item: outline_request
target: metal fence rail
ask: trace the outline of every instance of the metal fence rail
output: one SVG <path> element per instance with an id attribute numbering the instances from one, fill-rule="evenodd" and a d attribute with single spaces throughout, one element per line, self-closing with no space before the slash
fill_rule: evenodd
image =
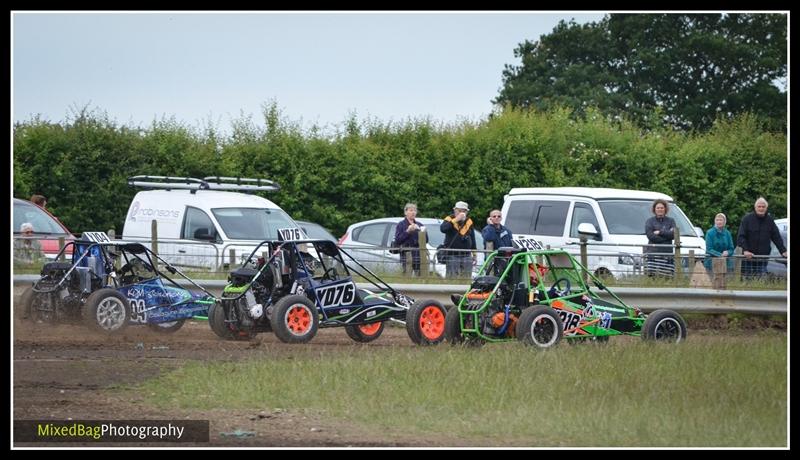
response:
<path id="1" fill-rule="evenodd" d="M 773 291 L 722 290 L 691 288 L 645 288 L 617 287 L 612 290 L 629 305 L 635 305 L 647 312 L 662 308 L 668 308 L 681 313 L 698 313 L 705 314 L 738 313 L 769 315 L 786 315 L 788 310 L 788 291 Z M 418 299 L 425 298 L 433 298 L 447 305 L 452 305 L 450 295 L 455 293 L 462 294 L 468 290 L 468 284 L 393 284 L 394 289 Z M 14 275 L 15 296 L 21 294 L 23 289 L 39 279 L 39 275 Z M 225 280 L 196 280 L 197 284 L 218 295 L 226 284 Z M 185 284 L 187 288 L 191 287 L 190 283 L 178 281 L 179 284 Z M 359 285 L 359 287 L 372 288 L 369 284 Z M 597 292 L 604 297 L 602 290 Z"/>

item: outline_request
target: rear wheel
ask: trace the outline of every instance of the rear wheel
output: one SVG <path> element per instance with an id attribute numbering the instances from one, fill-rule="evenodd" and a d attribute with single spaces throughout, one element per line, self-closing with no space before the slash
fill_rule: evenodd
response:
<path id="1" fill-rule="evenodd" d="M 686 339 L 687 335 L 687 327 L 683 318 L 677 313 L 673 311 L 665 309 L 661 309 L 655 311 L 648 315 L 642 329 L 642 339 L 646 340 L 661 341 L 676 343 L 680 342 Z"/>
<path id="2" fill-rule="evenodd" d="M 365 343 L 370 342 L 380 337 L 384 329 L 385 325 L 383 321 L 366 324 L 356 325 L 349 325 L 345 326 L 345 331 L 350 338 L 357 342 Z"/>
<path id="3" fill-rule="evenodd" d="M 127 327 L 130 317 L 131 310 L 128 300 L 120 293 L 113 289 L 105 288 L 96 291 L 90 295 L 83 306 L 82 313 L 83 319 L 87 326 L 95 330 L 108 334 L 117 333 Z"/>
<path id="4" fill-rule="evenodd" d="M 445 340 L 452 345 L 463 344 L 465 340 L 461 331 L 461 325 L 460 314 L 457 307 L 453 307 L 447 311 L 445 318 Z"/>
<path id="5" fill-rule="evenodd" d="M 232 322 L 226 322 L 226 308 L 235 309 L 236 307 L 235 302 L 222 300 L 222 303 L 215 303 L 209 307 L 208 314 L 208 319 L 209 325 L 214 333 L 219 337 L 226 340 L 249 340 L 255 337 L 256 333 L 245 330 L 239 330 L 236 326 L 236 321 Z M 234 315 L 229 315 L 235 318 L 235 312 Z"/>
<path id="6" fill-rule="evenodd" d="M 223 313 L 221 304 L 216 302 L 210 306 L 207 315 L 208 319 L 208 323 L 212 331 L 219 337 L 228 340 L 233 339 L 231 331 L 225 327 L 224 318 L 224 311 Z M 217 318 L 221 313 L 221 321 Z"/>
<path id="7" fill-rule="evenodd" d="M 20 298 L 19 301 L 15 306 L 15 315 L 18 319 L 22 321 L 32 319 L 31 315 L 33 300 L 35 294 L 32 287 L 28 287 L 23 293 Z"/>
<path id="8" fill-rule="evenodd" d="M 274 305 L 272 315 L 270 319 L 275 335 L 282 341 L 288 343 L 304 343 L 310 341 L 315 335 L 318 329 L 319 317 L 315 306 L 308 298 L 303 295 L 290 295 L 281 299 Z"/>
<path id="9" fill-rule="evenodd" d="M 422 300 L 414 303 L 406 314 L 406 327 L 408 335 L 414 343 L 422 345 L 432 345 L 440 343 L 445 337 L 445 318 L 447 311 L 443 305 L 437 301 L 433 300 Z"/>
<path id="10" fill-rule="evenodd" d="M 184 324 L 185 320 L 181 319 L 181 320 L 159 323 L 148 323 L 147 325 L 149 329 L 158 333 L 165 334 L 170 334 L 175 332 L 179 330 Z"/>
<path id="11" fill-rule="evenodd" d="M 563 338 L 563 324 L 558 314 L 552 308 L 542 305 L 535 305 L 523 311 L 517 324 L 516 337 L 527 345 L 532 345 L 541 348 L 548 348 L 556 345 Z"/>

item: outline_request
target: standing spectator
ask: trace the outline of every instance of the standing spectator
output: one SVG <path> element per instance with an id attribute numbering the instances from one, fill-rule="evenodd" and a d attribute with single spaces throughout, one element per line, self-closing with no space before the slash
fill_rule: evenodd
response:
<path id="1" fill-rule="evenodd" d="M 733 254 L 734 248 L 731 232 L 725 227 L 727 219 L 724 213 L 719 213 L 715 215 L 714 226 L 706 232 L 705 238 L 706 244 L 706 256 L 704 262 L 704 266 L 713 280 L 713 272 L 712 257 L 726 257 L 727 269 L 728 274 L 733 272 L 733 260 L 730 256 Z"/>
<path id="2" fill-rule="evenodd" d="M 34 234 L 33 224 L 26 222 L 20 225 L 21 236 L 14 239 L 13 256 L 14 261 L 23 264 L 30 264 L 38 262 L 42 259 L 41 242 L 34 238 Z"/>
<path id="3" fill-rule="evenodd" d="M 489 250 L 489 243 L 492 243 L 491 250 L 496 250 L 501 247 L 511 247 L 513 235 L 510 229 L 501 224 L 501 211 L 497 209 L 490 210 L 489 221 L 489 225 L 483 228 L 482 233 L 484 244 L 484 249 Z"/>
<path id="4" fill-rule="evenodd" d="M 46 208 L 47 202 L 47 200 L 45 196 L 37 194 L 35 194 L 31 196 L 30 201 L 39 206 L 43 208 Z"/>
<path id="5" fill-rule="evenodd" d="M 672 244 L 676 227 L 675 220 L 665 215 L 668 213 L 668 205 L 666 201 L 662 199 L 656 199 L 651 208 L 654 215 L 645 222 L 645 231 L 649 244 L 656 244 L 663 245 Z M 661 255 L 662 254 L 670 254 L 674 252 L 673 248 L 665 246 L 661 247 L 646 246 L 644 250 L 647 255 L 646 275 L 651 276 L 659 275 L 666 276 L 672 276 L 674 272 L 673 256 Z"/>
<path id="6" fill-rule="evenodd" d="M 400 260 L 404 274 L 407 272 L 407 257 L 410 252 L 412 258 L 412 271 L 414 275 L 419 275 L 420 269 L 419 232 L 425 231 L 424 225 L 416 220 L 417 211 L 417 207 L 415 203 L 407 203 L 404 208 L 405 218 L 397 224 L 394 239 L 396 245 L 401 248 L 409 248 L 400 250 Z"/>
<path id="7" fill-rule="evenodd" d="M 476 244 L 475 232 L 472 219 L 466 216 L 469 210 L 467 202 L 459 201 L 454 206 L 453 213 L 445 218 L 440 227 L 441 232 L 445 234 L 444 247 L 438 250 L 445 249 L 446 271 L 446 277 L 470 276 L 472 266 L 476 261 L 476 256 L 473 251 L 477 249 Z"/>
<path id="8" fill-rule="evenodd" d="M 783 243 L 779 230 L 772 217 L 767 213 L 768 203 L 764 197 L 759 197 L 754 204 L 754 210 L 743 217 L 739 228 L 737 238 L 737 245 L 742 248 L 745 259 L 742 264 L 742 272 L 743 278 L 750 278 L 762 276 L 766 273 L 767 259 L 754 259 L 753 256 L 764 256 L 769 255 L 771 250 L 770 241 L 774 242 L 783 258 L 787 257 L 787 251 Z"/>

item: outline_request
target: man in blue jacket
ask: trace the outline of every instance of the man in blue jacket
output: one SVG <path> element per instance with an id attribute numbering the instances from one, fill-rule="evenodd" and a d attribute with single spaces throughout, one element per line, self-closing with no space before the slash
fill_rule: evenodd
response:
<path id="1" fill-rule="evenodd" d="M 767 213 L 768 203 L 764 197 L 760 197 L 755 201 L 754 212 L 749 213 L 742 219 L 737 236 L 737 245 L 742 248 L 745 259 L 742 264 L 742 272 L 743 278 L 751 278 L 765 275 L 768 261 L 766 258 L 753 258 L 753 256 L 767 256 L 771 253 L 770 241 L 774 242 L 783 258 L 787 257 L 787 251 L 783 243 L 779 230 L 772 217 Z"/>
<path id="2" fill-rule="evenodd" d="M 512 247 L 512 240 L 513 234 L 507 227 L 501 224 L 501 211 L 497 209 L 490 210 L 489 221 L 489 225 L 483 228 L 482 233 L 484 241 L 484 249 L 489 250 L 496 250 L 501 247 Z M 492 248 L 489 247 L 489 243 L 492 243 Z"/>

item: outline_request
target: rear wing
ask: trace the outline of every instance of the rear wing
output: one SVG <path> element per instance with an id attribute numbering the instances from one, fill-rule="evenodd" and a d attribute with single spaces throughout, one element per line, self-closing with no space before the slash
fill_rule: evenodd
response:
<path id="1" fill-rule="evenodd" d="M 280 191 L 280 186 L 275 182 L 267 179 L 213 176 L 208 176 L 202 179 L 189 177 L 155 176 L 140 175 L 129 177 L 127 181 L 129 186 L 147 189 L 161 189 L 165 190 L 178 189 L 184 189 L 193 191 L 202 190 L 235 191 L 244 192 L 269 191 Z"/>

